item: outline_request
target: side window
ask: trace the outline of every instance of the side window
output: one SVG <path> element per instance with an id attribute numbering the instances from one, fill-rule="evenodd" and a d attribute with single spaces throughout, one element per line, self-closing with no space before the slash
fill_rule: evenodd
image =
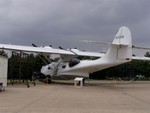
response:
<path id="1" fill-rule="evenodd" d="M 62 67 L 63 69 L 66 68 L 66 65 L 63 65 Z"/>

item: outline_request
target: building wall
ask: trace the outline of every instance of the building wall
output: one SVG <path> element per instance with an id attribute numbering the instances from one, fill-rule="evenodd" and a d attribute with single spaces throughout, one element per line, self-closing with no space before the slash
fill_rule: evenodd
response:
<path id="1" fill-rule="evenodd" d="M 7 85 L 7 78 L 8 64 L 8 58 L 3 56 L 0 56 L 0 82 L 3 82 L 3 86 L 6 87 Z"/>

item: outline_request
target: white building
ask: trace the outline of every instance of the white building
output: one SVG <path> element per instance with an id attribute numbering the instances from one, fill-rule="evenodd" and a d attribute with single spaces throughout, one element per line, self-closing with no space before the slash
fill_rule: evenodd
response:
<path id="1" fill-rule="evenodd" d="M 8 58 L 3 56 L 0 56 L 0 83 L 2 83 L 4 88 L 7 86 L 7 77 L 8 63 Z"/>

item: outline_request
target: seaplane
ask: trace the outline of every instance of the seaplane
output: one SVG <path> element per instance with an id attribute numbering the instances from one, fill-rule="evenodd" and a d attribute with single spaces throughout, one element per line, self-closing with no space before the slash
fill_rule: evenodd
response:
<path id="1" fill-rule="evenodd" d="M 140 49 L 145 49 L 150 50 L 150 48 L 139 47 L 137 46 L 132 45 L 132 40 L 131 33 L 128 27 L 124 26 L 120 27 L 116 35 L 111 43 L 104 42 L 98 41 L 83 40 L 84 42 L 91 43 L 105 44 L 109 46 L 109 48 L 107 52 L 105 53 L 95 52 L 91 52 L 83 51 L 76 49 L 69 49 L 55 48 L 48 46 L 43 47 L 31 46 L 14 45 L 6 44 L 0 44 L 0 49 L 5 50 L 12 50 L 24 52 L 30 52 L 42 54 L 56 54 L 60 55 L 60 59 L 56 62 L 50 62 L 52 63 L 46 65 L 41 68 L 41 73 L 45 74 L 44 75 L 49 77 L 50 79 L 55 76 L 63 76 L 63 75 L 79 77 L 89 77 L 89 74 L 94 72 L 98 71 L 111 67 L 115 66 L 132 61 L 133 59 L 140 60 L 150 60 L 150 58 L 146 57 L 140 57 L 132 56 L 132 52 L 133 48 Z M 95 59 L 81 59 L 77 58 L 80 56 L 95 57 Z"/>

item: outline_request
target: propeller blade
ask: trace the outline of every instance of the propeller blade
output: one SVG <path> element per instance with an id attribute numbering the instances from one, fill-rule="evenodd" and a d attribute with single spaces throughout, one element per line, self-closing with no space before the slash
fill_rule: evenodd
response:
<path id="1" fill-rule="evenodd" d="M 64 50 L 64 48 L 63 48 L 60 46 L 59 45 L 59 49 L 63 49 Z"/>
<path id="2" fill-rule="evenodd" d="M 37 47 L 38 47 L 38 46 L 32 43 L 32 46 Z"/>

